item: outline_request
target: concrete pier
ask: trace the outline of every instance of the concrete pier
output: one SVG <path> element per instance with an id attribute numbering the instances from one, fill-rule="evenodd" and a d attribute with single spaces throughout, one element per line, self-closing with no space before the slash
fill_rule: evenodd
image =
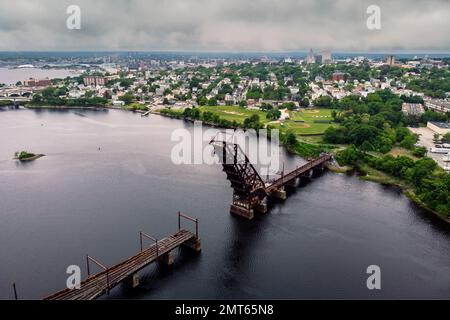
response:
<path id="1" fill-rule="evenodd" d="M 162 263 L 168 266 L 170 266 L 174 263 L 173 254 L 172 256 L 171 252 L 168 252 L 164 254 L 160 256 L 159 256 L 158 260 Z"/>
<path id="2" fill-rule="evenodd" d="M 284 200 L 287 198 L 286 194 L 286 190 L 285 192 L 284 187 L 282 187 L 282 188 L 275 190 L 272 192 L 271 196 L 279 199 Z"/>
<path id="3" fill-rule="evenodd" d="M 232 204 L 230 207 L 230 213 L 233 214 L 241 216 L 250 220 L 254 218 L 254 211 L 253 209 L 249 209 L 235 205 Z"/>

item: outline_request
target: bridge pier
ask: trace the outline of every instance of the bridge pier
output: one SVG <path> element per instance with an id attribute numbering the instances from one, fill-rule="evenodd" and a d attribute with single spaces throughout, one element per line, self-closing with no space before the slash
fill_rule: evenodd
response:
<path id="1" fill-rule="evenodd" d="M 162 263 L 168 266 L 171 266 L 174 262 L 173 256 L 171 252 L 168 252 L 158 257 L 158 260 Z"/>
<path id="2" fill-rule="evenodd" d="M 200 238 L 195 237 L 183 243 L 183 246 L 187 247 L 195 251 L 196 252 L 200 252 L 201 250 L 201 243 Z"/>
<path id="3" fill-rule="evenodd" d="M 271 193 L 271 196 L 282 200 L 286 200 L 287 196 L 286 197 L 286 192 L 283 185 L 283 187 L 280 188 L 275 190 Z"/>
<path id="4" fill-rule="evenodd" d="M 268 209 L 267 202 L 267 197 L 265 197 L 262 201 L 255 206 L 254 210 L 255 210 L 262 214 L 267 213 Z"/>
<path id="5" fill-rule="evenodd" d="M 300 178 L 298 177 L 294 179 L 289 181 L 286 185 L 290 187 L 291 187 L 295 188 L 299 186 L 300 182 Z"/>
<path id="6" fill-rule="evenodd" d="M 242 207 L 234 204 L 233 203 L 230 207 L 230 213 L 233 214 L 243 217 L 250 220 L 254 218 L 254 210 L 249 208 Z"/>
<path id="7" fill-rule="evenodd" d="M 324 170 L 325 169 L 324 164 L 322 164 L 318 166 L 313 169 L 313 173 L 317 174 L 321 174 Z"/>
<path id="8" fill-rule="evenodd" d="M 302 179 L 303 178 L 311 179 L 313 176 L 313 169 L 310 169 L 308 170 L 302 174 L 301 175 Z"/>
<path id="9" fill-rule="evenodd" d="M 126 279 L 126 283 L 129 287 L 134 288 L 138 287 L 140 284 L 140 278 L 138 274 L 139 273 L 134 273 Z"/>

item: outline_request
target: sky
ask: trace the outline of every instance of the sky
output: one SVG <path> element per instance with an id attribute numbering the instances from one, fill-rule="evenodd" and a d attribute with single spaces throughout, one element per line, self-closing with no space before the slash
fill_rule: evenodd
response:
<path id="1" fill-rule="evenodd" d="M 0 51 L 182 51 L 215 52 L 275 52 L 319 50 L 370 52 L 450 52 L 450 0 L 13 0 L 0 0 Z M 69 5 L 78 5 L 81 11 L 81 28 L 71 30 L 66 27 L 66 21 L 69 17 L 66 11 Z M 366 23 L 369 15 L 366 11 L 369 5 L 376 5 L 380 7 L 381 30 L 368 30 Z"/>

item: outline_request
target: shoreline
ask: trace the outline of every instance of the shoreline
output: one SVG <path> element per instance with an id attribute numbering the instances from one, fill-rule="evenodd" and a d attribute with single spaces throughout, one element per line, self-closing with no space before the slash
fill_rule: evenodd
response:
<path id="1" fill-rule="evenodd" d="M 406 184 L 402 181 L 398 179 L 389 176 L 384 173 L 380 173 L 376 174 L 377 170 L 369 167 L 372 174 L 363 170 L 359 170 L 358 168 L 347 166 L 342 167 L 334 165 L 328 165 L 327 168 L 331 171 L 338 174 L 349 174 L 353 176 L 359 173 L 361 174 L 356 176 L 362 180 L 376 183 L 387 186 L 391 186 L 399 188 L 406 197 L 412 202 L 424 210 L 429 214 L 450 225 L 450 219 L 445 217 L 441 215 L 436 211 L 430 208 L 417 197 L 412 187 Z"/>
<path id="2" fill-rule="evenodd" d="M 103 110 L 113 109 L 113 108 L 106 106 L 47 106 L 29 105 L 25 105 L 21 107 L 24 107 L 25 109 L 40 110 L 38 109 L 47 110 L 69 110 L 73 109 L 74 110 L 80 110 L 84 109 L 88 110 L 105 111 Z"/>
<path id="3" fill-rule="evenodd" d="M 387 185 L 399 187 L 404 195 L 408 197 L 412 202 L 420 207 L 429 213 L 450 225 L 450 219 L 442 216 L 434 210 L 428 207 L 421 201 L 417 197 L 412 189 L 408 186 L 390 177 L 384 177 L 381 175 L 376 175 L 370 176 L 368 172 L 365 172 L 365 175 L 359 175 L 358 178 L 363 180 L 377 183 L 383 185 Z M 340 166 L 336 163 L 327 165 L 327 167 L 331 172 L 339 174 L 347 174 L 351 172 L 358 172 L 358 169 L 348 166 Z M 175 119 L 188 121 L 195 122 L 191 119 L 181 118 L 168 114 L 164 114 L 157 112 L 151 112 L 151 113 Z M 285 146 L 283 145 L 289 152 L 302 157 L 302 156 L 292 150 L 290 150 Z M 213 127 L 217 127 L 217 125 L 213 125 Z"/>
<path id="4" fill-rule="evenodd" d="M 374 182 L 379 184 L 399 187 L 404 195 L 408 197 L 410 201 L 417 205 L 429 213 L 450 225 L 450 219 L 442 216 L 437 212 L 429 207 L 417 198 L 413 190 L 405 184 L 384 174 L 370 176 L 367 172 L 360 172 L 366 175 L 359 175 L 358 178 L 367 181 Z M 103 111 L 110 109 L 127 111 L 135 113 L 144 113 L 139 110 L 129 110 L 119 107 L 110 106 L 100 107 L 96 107 L 72 106 L 68 107 L 64 106 L 23 106 L 27 109 L 53 109 L 57 110 L 84 109 L 98 111 L 102 110 Z M 347 174 L 351 172 L 358 172 L 358 169 L 350 166 L 340 166 L 336 164 L 330 164 L 326 166 L 331 172 L 339 174 Z M 163 113 L 149 109 L 148 113 L 173 119 L 186 121 L 194 123 L 196 120 L 190 118 L 178 117 L 174 115 Z M 233 129 L 235 130 L 241 127 L 228 127 L 220 126 L 214 123 L 206 122 L 201 123 L 211 127 L 218 128 Z M 289 152 L 301 157 L 297 152 L 291 151 L 285 146 L 283 145 Z M 23 161 L 29 161 L 37 159 L 46 155 L 36 155 L 38 158 L 26 160 L 20 160 Z M 371 168 L 371 171 L 376 170 Z"/>
<path id="5" fill-rule="evenodd" d="M 12 158 L 15 160 L 17 160 L 23 162 L 32 161 L 40 158 L 46 156 L 45 154 L 38 154 L 34 155 L 34 156 L 21 159 L 20 159 L 16 157 Z"/>

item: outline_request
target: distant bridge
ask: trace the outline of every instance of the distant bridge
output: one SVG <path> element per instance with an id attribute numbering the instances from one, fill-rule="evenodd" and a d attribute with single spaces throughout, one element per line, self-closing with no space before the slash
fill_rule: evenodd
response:
<path id="1" fill-rule="evenodd" d="M 225 141 L 218 141 L 214 139 L 209 143 L 214 146 L 216 154 L 221 158 L 222 166 L 233 189 L 233 197 L 230 212 L 249 219 L 254 219 L 254 211 L 267 212 L 267 200 L 269 196 L 282 199 L 286 199 L 285 186 L 297 186 L 302 178 L 311 177 L 314 171 L 323 171 L 326 163 L 332 159 L 332 155 L 327 153 L 323 153 L 317 158 L 295 169 L 272 182 L 268 183 L 264 182 L 257 171 L 251 163 L 246 155 L 238 144 Z"/>
<path id="2" fill-rule="evenodd" d="M 45 86 L 37 86 L 29 87 L 23 86 L 19 87 L 13 86 L 9 86 L 7 87 L 1 87 L 0 90 L 0 100 L 5 100 L 28 101 L 32 99 L 33 95 L 37 92 L 42 90 L 46 88 Z"/>

